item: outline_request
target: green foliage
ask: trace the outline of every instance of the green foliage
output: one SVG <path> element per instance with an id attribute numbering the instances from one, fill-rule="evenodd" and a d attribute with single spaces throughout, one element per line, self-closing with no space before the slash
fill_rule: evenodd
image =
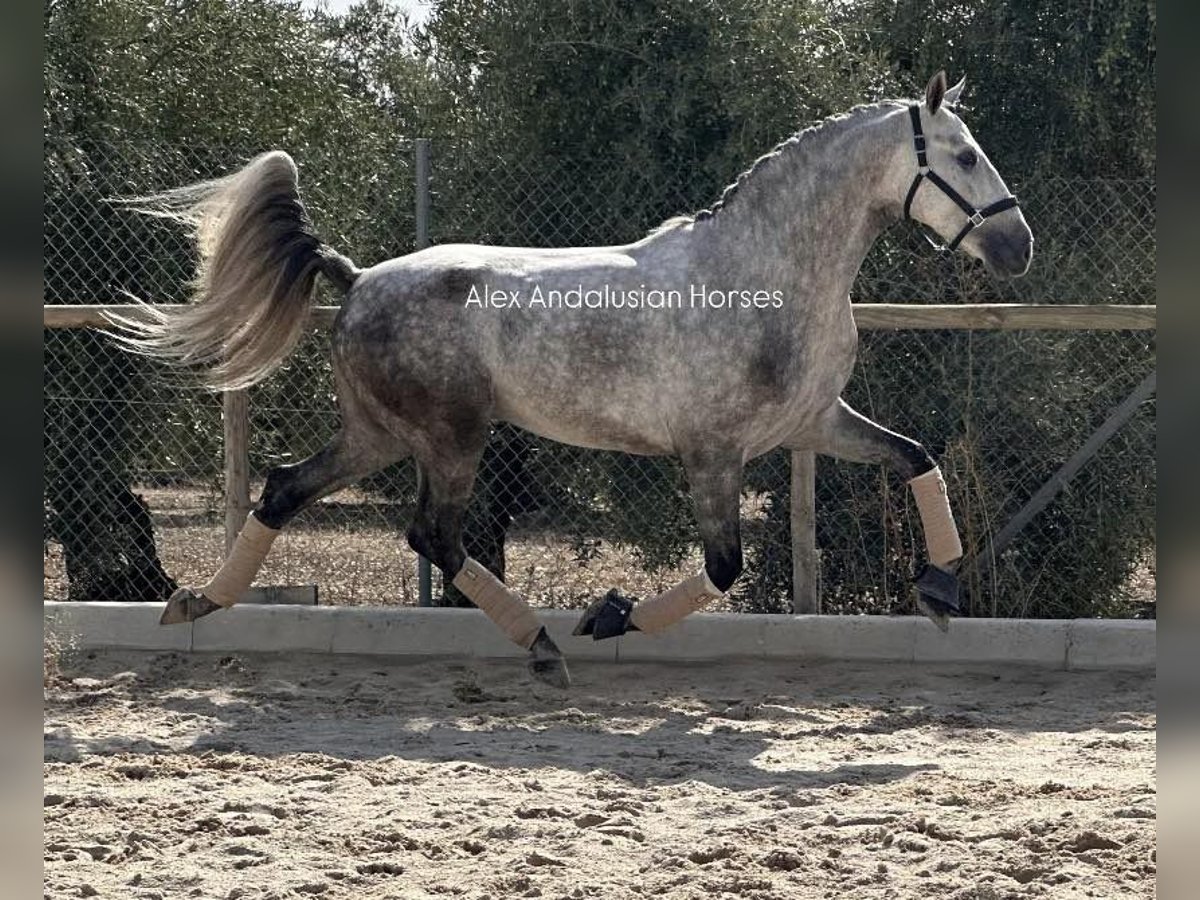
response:
<path id="1" fill-rule="evenodd" d="M 967 106 L 973 129 L 1003 172 L 1043 172 L 1062 176 L 1087 175 L 1146 176 L 1155 172 L 1156 136 L 1156 7 L 1145 0 L 961 0 L 933 3 L 923 0 L 857 0 L 842 7 L 839 14 L 856 39 L 880 50 L 909 95 L 916 95 L 931 72 L 945 67 L 953 78 L 968 76 Z"/>
<path id="2" fill-rule="evenodd" d="M 887 92 L 893 82 L 874 53 L 849 47 L 830 23 L 830 4 L 816 0 L 705 2 L 678 0 L 656 4 L 617 0 L 605 3 L 508 0 L 443 0 L 416 39 L 462 114 L 454 139 L 471 153 L 526 168 L 606 173 L 615 167 L 638 173 L 638 207 L 629 210 L 630 228 L 644 228 L 670 215 L 711 201 L 737 172 L 803 124 Z M 568 200 L 591 197 L 587 177 L 561 184 Z"/>
<path id="3" fill-rule="evenodd" d="M 46 28 L 47 117 L 57 132 L 117 141 L 146 137 L 210 147 L 244 147 L 263 143 L 300 148 L 323 130 L 374 112 L 369 102 L 350 93 L 335 75 L 337 71 L 315 24 L 300 9 L 299 3 L 273 0 L 190 0 L 123 0 L 117 3 L 94 0 L 60 0 L 49 4 Z"/>

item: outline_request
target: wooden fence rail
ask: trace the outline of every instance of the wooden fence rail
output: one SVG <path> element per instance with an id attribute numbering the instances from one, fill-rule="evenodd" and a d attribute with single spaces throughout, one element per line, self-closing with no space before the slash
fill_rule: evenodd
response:
<path id="1" fill-rule="evenodd" d="M 856 324 L 860 330 L 976 330 L 999 331 L 1024 330 L 1117 331 L 1156 330 L 1156 305 L 1075 304 L 886 304 L 854 303 L 852 307 Z M 795 451 L 791 453 L 793 586 L 793 608 L 796 613 L 820 613 L 817 561 L 814 532 L 814 455 L 807 451 Z M 227 550 L 250 509 L 248 450 L 249 416 L 246 392 L 228 392 L 224 398 L 225 533 Z M 103 328 L 109 324 L 106 314 L 135 318 L 144 315 L 143 308 L 135 304 L 44 305 L 44 329 Z M 330 326 L 339 308 L 322 305 L 313 309 L 311 322 L 314 327 Z"/>

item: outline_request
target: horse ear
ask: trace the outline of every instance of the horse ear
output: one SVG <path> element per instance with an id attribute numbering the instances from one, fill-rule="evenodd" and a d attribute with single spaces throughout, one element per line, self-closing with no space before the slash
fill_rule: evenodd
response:
<path id="1" fill-rule="evenodd" d="M 928 111 L 931 115 L 937 112 L 942 103 L 947 90 L 947 78 L 944 70 L 940 70 L 929 80 L 926 91 L 926 104 Z"/>
<path id="2" fill-rule="evenodd" d="M 955 107 L 959 103 L 961 94 L 965 86 L 966 79 L 965 75 L 959 82 L 945 92 L 943 103 L 950 107 Z"/>

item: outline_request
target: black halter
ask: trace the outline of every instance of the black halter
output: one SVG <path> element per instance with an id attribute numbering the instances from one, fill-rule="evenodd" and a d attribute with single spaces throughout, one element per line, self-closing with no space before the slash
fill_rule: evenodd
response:
<path id="1" fill-rule="evenodd" d="M 908 107 L 913 129 L 918 169 L 904 202 L 904 218 L 911 219 L 910 211 L 912 202 L 923 180 L 927 179 L 937 187 L 958 206 L 969 218 L 962 228 L 948 245 L 942 247 L 925 233 L 926 238 L 935 249 L 953 251 L 972 230 L 982 224 L 988 218 L 1018 205 L 1017 197 L 1010 195 L 996 201 L 981 209 L 977 209 L 940 176 L 929 168 L 926 153 L 926 142 L 920 120 L 920 104 L 914 104 Z"/>

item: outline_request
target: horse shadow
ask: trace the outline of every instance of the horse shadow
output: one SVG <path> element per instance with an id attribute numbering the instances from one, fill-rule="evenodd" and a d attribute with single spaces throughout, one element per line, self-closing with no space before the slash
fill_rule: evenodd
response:
<path id="1" fill-rule="evenodd" d="M 879 785 L 943 769 L 937 750 L 913 751 L 902 738 L 912 729 L 971 731 L 979 741 L 1008 732 L 1096 729 L 1116 733 L 1142 727 L 1153 710 L 1153 692 L 1143 676 L 1108 676 L 1098 694 L 1095 677 L 1016 669 L 1004 675 L 962 666 L 929 671 L 913 666 L 743 664 L 744 668 L 692 666 L 656 685 L 666 668 L 634 663 L 577 665 L 575 686 L 567 692 L 531 689 L 518 662 L 313 658 L 290 660 L 282 671 L 277 656 L 174 654 L 167 668 L 147 663 L 136 690 L 139 703 L 159 708 L 150 712 L 202 724 L 184 742 L 134 742 L 122 735 L 73 739 L 68 757 L 123 752 L 249 755 L 269 759 L 304 755 L 351 762 L 397 759 L 436 763 L 468 763 L 501 770 L 555 769 L 575 772 L 582 781 L 600 772 L 636 786 L 667 785 L 695 781 L 734 791 L 761 791 L 784 798 L 841 785 Z M 989 685 L 1010 698 L 1002 711 L 989 710 L 983 690 Z M 1071 702 L 1082 692 L 1097 700 L 1087 707 Z M 889 748 L 903 747 L 903 758 L 888 758 Z"/>

